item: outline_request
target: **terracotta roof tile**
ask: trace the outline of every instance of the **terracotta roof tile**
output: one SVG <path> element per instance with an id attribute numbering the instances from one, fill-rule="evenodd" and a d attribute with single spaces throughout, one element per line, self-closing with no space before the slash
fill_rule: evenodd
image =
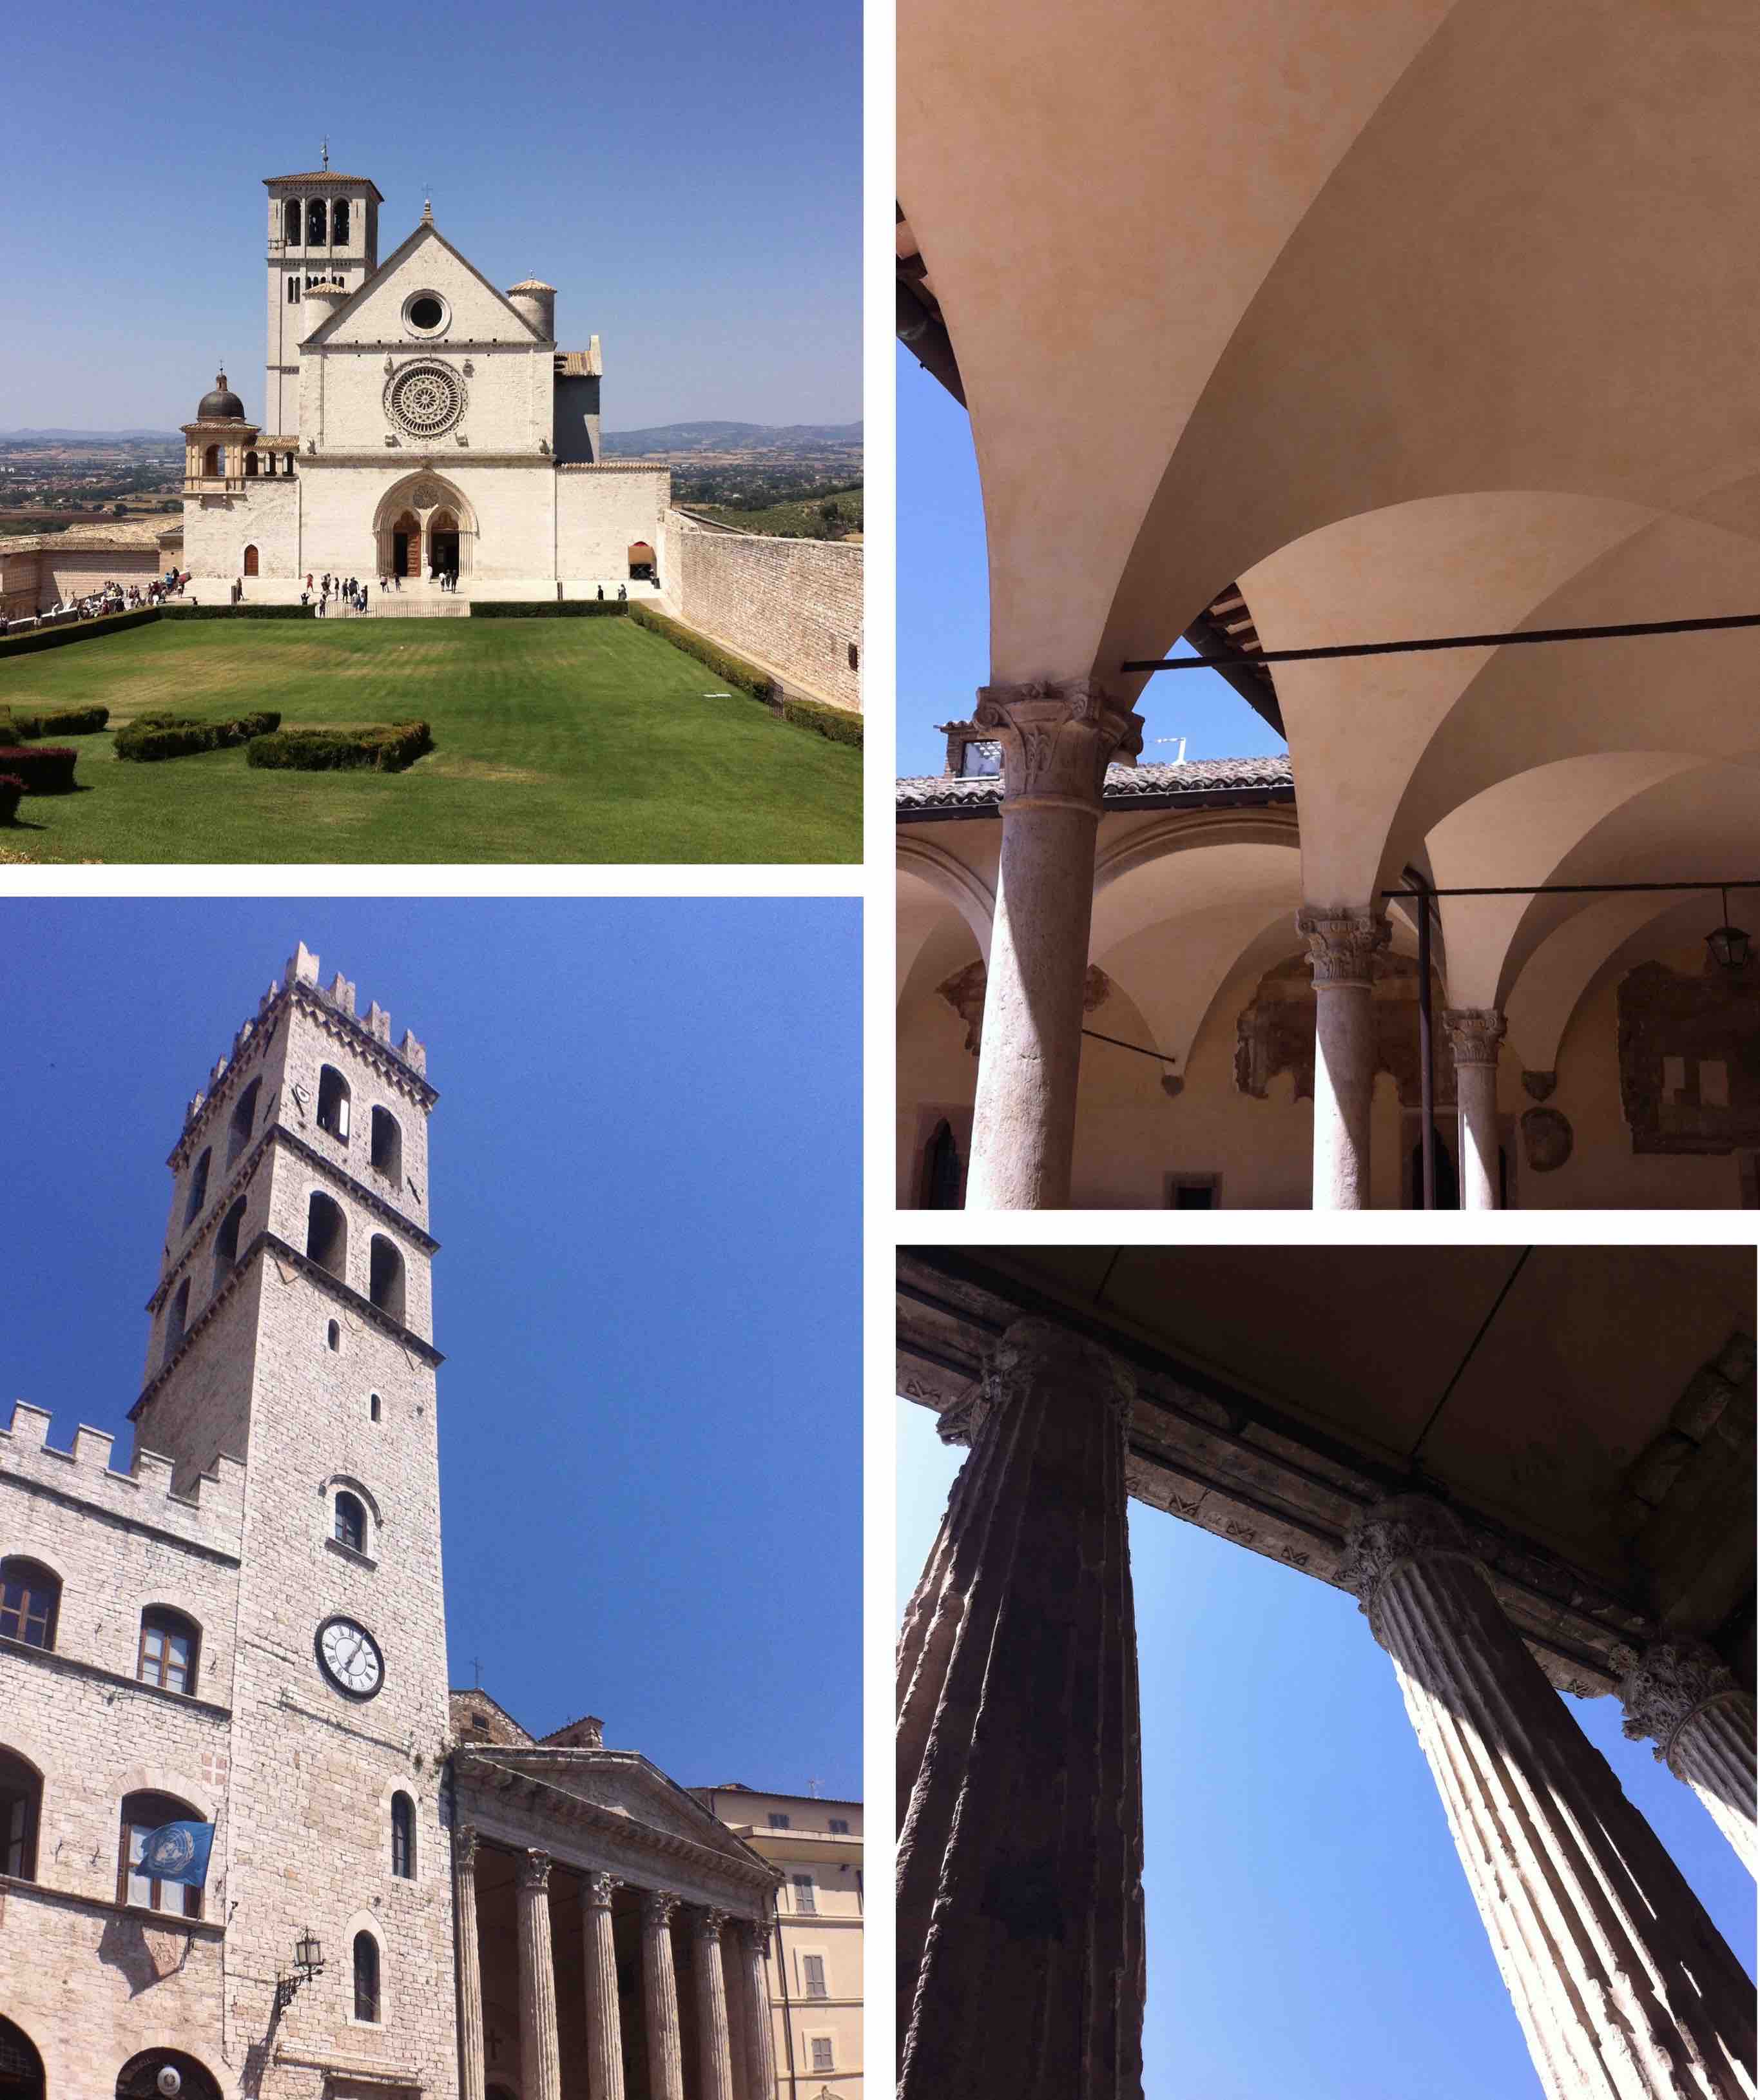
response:
<path id="1" fill-rule="evenodd" d="M 1128 807 L 1134 801 L 1233 792 L 1255 794 L 1281 791 L 1293 792 L 1293 773 L 1286 755 L 1134 765 L 1111 765 L 1107 770 L 1102 801 L 1106 810 Z M 896 806 L 901 817 L 926 810 L 961 811 L 982 815 L 995 810 L 1002 802 L 1003 783 L 997 775 L 900 778 L 896 783 Z"/>

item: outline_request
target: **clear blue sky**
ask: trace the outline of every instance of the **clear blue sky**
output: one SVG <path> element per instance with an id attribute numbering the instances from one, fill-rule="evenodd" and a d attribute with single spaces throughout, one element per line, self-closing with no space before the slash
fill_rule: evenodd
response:
<path id="1" fill-rule="evenodd" d="M 0 904 L 0 995 L 11 1135 L 0 1188 L 0 1254 L 9 1312 L 0 1331 L 0 1406 L 21 1396 L 53 1411 L 52 1441 L 65 1447 L 80 1421 L 119 1433 L 138 1390 L 171 1182 L 165 1164 L 192 1096 L 301 937 L 320 955 L 324 982 L 339 969 L 426 1044 L 439 1101 L 430 1123 L 443 1524 L 452 1678 L 467 1684 L 477 1656 L 486 1688 L 534 1733 L 593 1711 L 613 1746 L 640 1749 L 682 1784 L 730 1781 L 856 1798 L 860 1790 L 859 907 L 853 902 L 445 902 L 226 900 Z"/>
<path id="2" fill-rule="evenodd" d="M 969 421 L 964 410 L 902 345 L 897 352 L 898 770 L 906 776 L 942 772 L 946 741 L 935 734 L 934 724 L 969 716 L 989 673 L 989 609 L 983 509 Z M 1142 762 L 1163 762 L 1180 756 L 1176 739 L 1184 737 L 1189 760 L 1283 752 L 1286 745 L 1219 675 L 1206 672 L 1162 674 L 1137 704 L 1147 722 Z M 1046 667 L 1046 675 L 1069 675 L 1079 667 Z M 1175 654 L 1192 655 L 1182 642 Z"/>
<path id="3" fill-rule="evenodd" d="M 316 1 L 293 12 L 201 1 L 161 12 L 99 0 L 13 11 L 6 51 L 7 212 L 0 242 L 0 427 L 174 428 L 191 417 L 222 355 L 251 416 L 262 410 L 267 177 L 315 168 L 326 131 L 334 169 L 373 179 L 384 195 L 379 253 L 386 257 L 417 223 L 427 183 L 440 230 L 499 287 L 535 272 L 558 287 L 558 331 L 566 348 L 604 338 L 604 426 L 613 431 L 686 419 L 849 422 L 861 417 L 860 297 L 861 66 L 858 0 L 831 0 L 805 14 L 777 0 L 674 0 L 668 7 L 583 7 L 536 0 L 515 8 L 431 0 L 417 11 Z"/>
<path id="4" fill-rule="evenodd" d="M 1537 2100 L 1542 2093 L 1387 1660 L 1350 1596 L 1166 1515 L 1132 1504 L 1130 1521 L 1143 1715 L 1149 1980 L 1145 2090 L 1224 2100 Z M 1692 1792 L 1620 1732 L 1617 1701 L 1567 1702 L 1751 1973 L 1755 1940 L 1754 1885 Z M 941 1446 L 928 1410 L 898 1402 L 899 1610 L 915 1586 L 963 1453 Z"/>

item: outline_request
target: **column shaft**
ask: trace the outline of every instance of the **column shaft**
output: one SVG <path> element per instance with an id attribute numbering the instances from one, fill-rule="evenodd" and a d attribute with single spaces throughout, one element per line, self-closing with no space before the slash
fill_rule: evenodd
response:
<path id="1" fill-rule="evenodd" d="M 981 1395 L 951 1430 L 970 1432 L 972 1446 L 925 1574 L 910 1608 L 899 1650 L 898 1942 L 901 2100 L 955 2093 L 973 2100 L 1139 2100 L 1144 1992 L 1140 1732 L 1123 1468 L 1131 1380 L 1105 1352 L 1039 1319 L 1018 1321 L 999 1343 Z"/>
<path id="2" fill-rule="evenodd" d="M 1371 905 L 1360 909 L 1303 910 L 1297 914 L 1297 927 L 1307 942 L 1316 993 L 1312 1207 L 1315 1211 L 1364 1209 L 1370 1206 L 1370 1128 L 1373 1090 L 1378 1058 L 1372 986 L 1374 955 L 1392 938 L 1386 922 Z"/>
<path id="3" fill-rule="evenodd" d="M 583 1878 L 581 1895 L 584 1976 L 587 2030 L 587 2072 L 589 2100 L 624 2100 L 623 2058 L 617 1974 L 611 1909 L 617 1879 L 606 1872 L 589 1872 Z"/>
<path id="4" fill-rule="evenodd" d="M 1382 1506 L 1356 1528 L 1343 1577 L 1360 1595 L 1377 1639 L 1392 1657 L 1409 1714 L 1437 1785 L 1452 1834 L 1549 2100 L 1753 2100 L 1754 2035 L 1753 1988 L 1684 1880 L 1524 1645 L 1452 1517 L 1423 1497 L 1405 1497 Z"/>
<path id="5" fill-rule="evenodd" d="M 1140 719 L 1085 679 L 1059 684 L 988 687 L 981 693 L 976 720 L 995 731 L 1003 746 L 1004 786 L 998 891 L 990 951 L 966 1207 L 1017 1210 L 1067 1207 L 1070 1195 L 1083 997 L 1092 911 L 1095 842 L 1105 766 L 1117 748 L 1140 749 Z"/>
<path id="6" fill-rule="evenodd" d="M 478 1835 L 471 1825 L 459 1824 L 453 1833 L 453 1855 L 459 2015 L 460 2100 L 485 2100 L 486 2063 L 474 1864 Z"/>
<path id="7" fill-rule="evenodd" d="M 709 1909 L 695 1914 L 695 1962 L 700 2057 L 702 2100 L 734 2100 L 732 2053 L 728 2023 L 721 1934 L 727 1913 Z"/>
<path id="8" fill-rule="evenodd" d="M 768 1921 L 741 1920 L 736 1927 L 740 1955 L 742 2012 L 746 2052 L 746 2100 L 776 2100 L 776 2076 L 773 2023 L 765 1963 L 770 1930 Z"/>
<path id="9" fill-rule="evenodd" d="M 1756 1873 L 1756 1704 L 1713 1649 L 1700 1643 L 1682 1640 L 1657 1643 L 1636 1660 L 1619 1688 L 1625 1716 L 1622 1732 L 1632 1740 L 1653 1739 L 1656 1757 L 1694 1791 L 1751 1874 Z"/>
<path id="10" fill-rule="evenodd" d="M 1498 1209 L 1502 1207 L 1500 1155 L 1497 1092 L 1498 1057 L 1506 1026 L 1502 1014 L 1495 1009 L 1449 1009 L 1445 1011 L 1444 1020 L 1455 1061 L 1458 1114 L 1461 1207 L 1464 1210 Z"/>
<path id="11" fill-rule="evenodd" d="M 667 1891 L 646 1891 L 642 1897 L 642 1969 L 649 2064 L 650 2100 L 684 2100 L 682 2049 L 670 1921 L 679 1899 Z"/>
<path id="12" fill-rule="evenodd" d="M 541 1851 L 528 1851 L 519 1860 L 517 1872 L 517 1906 L 520 1983 L 521 2080 L 523 2100 L 561 2100 L 560 2062 L 548 1894 L 550 1856 Z"/>

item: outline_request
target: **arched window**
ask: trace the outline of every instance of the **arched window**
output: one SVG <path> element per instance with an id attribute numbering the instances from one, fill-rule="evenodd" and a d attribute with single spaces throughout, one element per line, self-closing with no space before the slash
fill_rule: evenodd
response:
<path id="1" fill-rule="evenodd" d="M 245 455 L 244 471 L 246 477 L 254 478 L 259 475 L 259 461 L 258 452 L 254 449 L 249 449 Z M 247 549 L 247 557 L 254 553 L 254 549 Z"/>
<path id="2" fill-rule="evenodd" d="M 416 1879 L 415 1818 L 413 1800 L 401 1790 L 394 1794 L 391 1805 L 391 1836 L 392 1872 L 395 1877 Z"/>
<path id="3" fill-rule="evenodd" d="M 247 1198 L 240 1195 L 228 1210 L 216 1236 L 214 1275 L 214 1286 L 216 1289 L 236 1264 L 240 1230 L 247 1206 Z"/>
<path id="4" fill-rule="evenodd" d="M 192 1696 L 196 1691 L 200 1643 L 199 1628 L 187 1616 L 165 1607 L 152 1607 L 143 1613 L 137 1669 L 138 1680 L 168 1690 Z"/>
<path id="5" fill-rule="evenodd" d="M 287 199 L 284 206 L 284 234 L 285 241 L 298 245 L 300 240 L 301 215 L 299 201 L 296 199 Z"/>
<path id="6" fill-rule="evenodd" d="M 326 207 L 323 200 L 311 200 L 307 206 L 307 239 L 308 245 L 323 245 L 326 240 Z"/>
<path id="7" fill-rule="evenodd" d="M 400 1252 L 388 1239 L 377 1234 L 371 1239 L 369 1290 L 372 1303 L 400 1323 L 404 1320 L 404 1264 Z"/>
<path id="8" fill-rule="evenodd" d="M 222 449 L 218 444 L 211 444 L 205 448 L 203 472 L 205 478 L 223 478 L 224 473 Z"/>
<path id="9" fill-rule="evenodd" d="M 202 1890 L 179 1882 L 161 1881 L 138 1873 L 145 1841 L 153 1832 L 172 1822 L 201 1820 L 190 1804 L 168 1795 L 143 1792 L 126 1796 L 121 1804 L 117 1902 L 197 1919 L 202 1915 Z"/>
<path id="10" fill-rule="evenodd" d="M 37 1836 L 41 1818 L 42 1776 L 36 1768 L 16 1753 L 0 1745 L 0 1872 L 20 1879 L 34 1880 L 36 1873 Z"/>
<path id="11" fill-rule="evenodd" d="M 334 1498 L 333 1536 L 337 1542 L 363 1555 L 368 1551 L 368 1520 L 364 1506 L 357 1497 L 346 1490 L 339 1490 Z"/>
<path id="12" fill-rule="evenodd" d="M 252 1081 L 241 1094 L 233 1110 L 229 1125 L 227 1164 L 228 1169 L 242 1153 L 254 1130 L 262 1082 L 259 1079 Z"/>
<path id="13" fill-rule="evenodd" d="M 333 1067 L 325 1065 L 320 1070 L 317 1117 L 319 1127 L 346 1144 L 349 1136 L 351 1091 L 342 1074 Z"/>
<path id="14" fill-rule="evenodd" d="M 253 544 L 246 545 L 243 551 L 243 562 L 242 574 L 249 578 L 259 576 L 259 554 L 258 547 Z M 247 465 L 247 472 L 255 473 L 257 470 L 254 465 Z M 252 461 L 255 461 L 256 456 L 254 452 L 249 457 Z"/>
<path id="15" fill-rule="evenodd" d="M 297 275 L 289 277 L 287 281 L 287 292 L 288 303 L 298 304 L 302 296 L 302 280 Z"/>
<path id="16" fill-rule="evenodd" d="M 60 1580 L 46 1566 L 19 1555 L 0 1560 L 0 1636 L 48 1651 L 55 1648 L 60 1589 Z"/>
<path id="17" fill-rule="evenodd" d="M 327 1346 L 331 1352 L 339 1351 L 340 1336 L 339 1323 L 334 1320 L 328 1321 L 327 1332 Z"/>
<path id="18" fill-rule="evenodd" d="M 928 1145 L 924 1160 L 923 1208 L 933 1210 L 958 1210 L 960 1207 L 961 1165 L 956 1140 L 948 1121 L 944 1118 L 939 1121 Z"/>
<path id="19" fill-rule="evenodd" d="M 198 1160 L 191 1180 L 184 1222 L 186 1229 L 198 1216 L 205 1202 L 211 1158 L 211 1148 L 204 1149 Z"/>
<path id="20" fill-rule="evenodd" d="M 853 642 L 847 645 L 848 668 L 853 672 L 858 668 L 858 655 L 857 645 Z"/>
<path id="21" fill-rule="evenodd" d="M 377 2024 L 380 2018 L 380 1964 L 378 1944 L 371 1934 L 363 1930 L 356 1934 L 353 1946 L 355 2018 L 357 2022 Z"/>
<path id="22" fill-rule="evenodd" d="M 187 1276 L 179 1286 L 171 1302 L 167 1315 L 165 1335 L 164 1361 L 168 1361 L 181 1345 L 186 1332 L 190 1290 L 190 1280 Z"/>
<path id="23" fill-rule="evenodd" d="M 377 1424 L 382 1419 L 382 1404 L 381 1396 L 377 1393 L 371 1393 L 369 1396 L 369 1419 Z"/>
<path id="24" fill-rule="evenodd" d="M 402 1180 L 401 1129 L 395 1118 L 386 1109 L 375 1106 L 371 1114 L 371 1163 L 373 1168 L 400 1188 Z"/>
<path id="25" fill-rule="evenodd" d="M 307 1255 L 339 1278 L 346 1278 L 347 1224 L 344 1212 L 333 1199 L 320 1192 L 314 1192 L 309 1200 Z"/>
<path id="26" fill-rule="evenodd" d="M 332 235 L 333 245 L 346 245 L 349 240 L 350 207 L 347 199 L 338 199 L 334 201 L 332 215 Z"/>

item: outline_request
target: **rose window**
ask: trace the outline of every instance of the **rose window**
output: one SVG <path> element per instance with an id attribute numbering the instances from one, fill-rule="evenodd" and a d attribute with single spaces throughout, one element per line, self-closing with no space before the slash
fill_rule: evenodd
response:
<path id="1" fill-rule="evenodd" d="M 404 365 L 388 382 L 385 390 L 385 409 L 390 421 L 406 435 L 418 439 L 433 438 L 448 433 L 463 417 L 467 395 L 463 381 L 450 366 L 437 362 L 424 361 Z"/>

